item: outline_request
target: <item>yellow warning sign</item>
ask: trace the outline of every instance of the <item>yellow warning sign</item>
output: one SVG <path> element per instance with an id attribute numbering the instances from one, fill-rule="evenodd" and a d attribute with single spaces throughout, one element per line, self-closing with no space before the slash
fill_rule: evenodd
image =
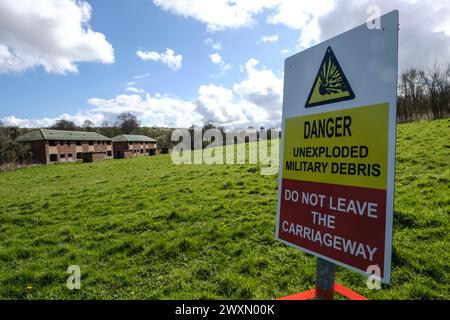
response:
<path id="1" fill-rule="evenodd" d="M 283 179 L 317 182 L 338 185 L 344 185 L 387 190 L 388 160 L 388 145 L 389 103 L 380 104 L 291 118 L 285 120 L 285 132 L 283 174 Z"/>
<path id="2" fill-rule="evenodd" d="M 328 48 L 322 62 L 305 106 L 307 108 L 354 99 L 355 95 L 341 68 L 331 47 Z"/>

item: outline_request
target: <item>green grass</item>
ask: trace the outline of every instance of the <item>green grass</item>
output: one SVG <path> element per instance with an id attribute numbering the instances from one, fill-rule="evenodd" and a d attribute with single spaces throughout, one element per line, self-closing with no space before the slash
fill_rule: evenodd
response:
<path id="1" fill-rule="evenodd" d="M 260 176 L 257 165 L 223 166 L 173 165 L 168 155 L 127 160 L 111 160 L 89 164 L 68 164 L 32 167 L 0 175 L 0 299 L 273 299 L 314 288 L 316 258 L 274 241 L 277 191 L 277 176 Z M 364 277 L 339 267 L 336 280 L 371 299 L 450 299 L 449 217 L 450 213 L 450 137 L 449 120 L 398 125 L 398 140 L 392 283 L 377 291 L 367 290 Z M 71 291 L 65 287 L 68 265 L 80 265 L 82 274 L 82 289 Z"/>

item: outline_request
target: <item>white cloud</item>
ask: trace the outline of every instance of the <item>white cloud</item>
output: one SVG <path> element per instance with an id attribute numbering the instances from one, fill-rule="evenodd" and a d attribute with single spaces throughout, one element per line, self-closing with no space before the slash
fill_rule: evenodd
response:
<path id="1" fill-rule="evenodd" d="M 215 64 L 219 64 L 223 61 L 220 55 L 216 53 L 209 55 L 211 61 Z"/>
<path id="2" fill-rule="evenodd" d="M 365 22 L 369 16 L 366 11 L 369 5 L 378 5 L 383 13 L 396 9 L 400 10 L 400 71 L 410 66 L 429 67 L 437 60 L 444 63 L 450 61 L 450 2 L 446 0 L 321 0 L 310 1 L 290 0 L 261 0 L 257 1 L 239 0 L 154 0 L 154 4 L 162 9 L 184 17 L 195 19 L 207 25 L 209 31 L 231 28 L 247 27 L 255 23 L 256 16 L 267 14 L 266 22 L 275 25 L 283 25 L 300 33 L 296 49 L 302 50 Z"/>
<path id="3" fill-rule="evenodd" d="M 4 125 L 9 126 L 13 126 L 25 128 L 42 127 L 47 127 L 55 123 L 57 119 L 49 118 L 46 117 L 41 119 L 23 119 L 17 118 L 14 116 L 9 116 L 7 117 L 3 117 L 1 120 Z"/>
<path id="4" fill-rule="evenodd" d="M 222 45 L 220 41 L 214 41 L 214 40 L 210 38 L 206 38 L 208 39 L 205 39 L 205 44 L 209 46 L 214 50 L 218 51 L 222 50 Z"/>
<path id="5" fill-rule="evenodd" d="M 235 28 L 254 24 L 254 16 L 260 13 L 266 8 L 271 7 L 278 1 L 270 0 L 260 0 L 256 1 L 242 0 L 158 0 L 154 0 L 153 3 L 162 9 L 186 17 L 193 18 L 207 25 L 209 31 L 222 30 L 228 28 Z"/>
<path id="6" fill-rule="evenodd" d="M 73 121 L 78 125 L 82 125 L 85 120 L 90 120 L 99 125 L 103 121 L 115 122 L 118 115 L 123 112 L 130 112 L 136 115 L 139 119 L 142 125 L 166 127 L 188 127 L 193 124 L 200 125 L 202 122 L 202 115 L 196 112 L 196 105 L 191 102 L 178 99 L 167 96 L 159 95 L 152 96 L 149 94 L 142 95 L 130 94 L 122 94 L 112 99 L 94 98 L 88 100 L 91 109 L 83 110 L 71 115 L 65 114 L 52 118 L 48 117 L 40 119 L 21 119 L 13 116 L 1 118 L 0 120 L 6 125 L 11 125 L 23 127 L 46 127 L 52 125 L 58 120 L 63 119 Z"/>
<path id="7" fill-rule="evenodd" d="M 182 66 L 182 58 L 183 58 L 181 54 L 176 55 L 174 51 L 171 49 L 167 48 L 165 53 L 159 53 L 154 51 L 146 52 L 139 50 L 136 53 L 138 57 L 145 61 L 151 60 L 154 61 L 159 61 L 166 65 L 170 68 L 175 71 L 179 70 Z"/>
<path id="8" fill-rule="evenodd" d="M 232 68 L 233 67 L 229 64 L 226 64 L 223 59 L 218 53 L 214 53 L 209 56 L 211 62 L 219 66 L 221 70 L 222 74 L 224 74 Z"/>
<path id="9" fill-rule="evenodd" d="M 257 65 L 260 63 L 254 59 L 250 59 L 245 65 L 244 70 L 246 73 L 247 79 L 233 86 L 234 91 L 239 94 L 242 100 L 252 104 L 262 109 L 267 115 L 267 120 L 277 122 L 281 120 L 281 109 L 283 89 L 283 79 L 276 77 L 270 69 L 264 68 L 257 69 Z"/>
<path id="10" fill-rule="evenodd" d="M 262 43 L 264 43 L 273 44 L 278 42 L 279 38 L 278 34 L 273 34 L 275 35 L 270 35 L 262 36 L 258 42 L 258 45 Z"/>
<path id="11" fill-rule="evenodd" d="M 450 61 L 450 9 L 450 2 L 447 0 L 423 0 L 419 1 L 405 0 L 379 0 L 375 1 L 367 0 L 352 1 L 344 0 L 336 0 L 335 10 L 324 16 L 319 20 L 318 25 L 321 31 L 320 36 L 316 41 L 322 41 L 334 36 L 339 33 L 364 22 L 367 17 L 366 10 L 368 6 L 373 4 L 379 6 L 383 14 L 397 8 L 400 12 L 400 31 L 399 54 L 399 72 L 411 66 L 420 67 L 431 67 L 436 60 L 442 63 L 446 63 Z"/>
<path id="12" fill-rule="evenodd" d="M 130 86 L 126 88 L 125 91 L 128 92 L 139 94 L 145 93 L 145 91 L 141 89 L 135 88 L 137 87 Z"/>
<path id="13" fill-rule="evenodd" d="M 119 113 L 126 112 L 130 112 L 136 115 L 143 125 L 154 125 L 164 127 L 188 127 L 193 124 L 201 124 L 202 116 L 196 111 L 196 107 L 193 103 L 175 98 L 159 95 L 152 96 L 147 93 L 144 97 L 137 95 L 120 95 L 113 99 L 109 99 L 93 98 L 88 101 L 94 108 L 91 112 L 102 114 L 104 118 L 114 120 Z"/>
<path id="14" fill-rule="evenodd" d="M 65 120 L 72 121 L 81 126 L 85 120 L 90 120 L 98 124 L 104 119 L 102 114 L 91 113 L 79 112 L 73 115 L 65 113 L 57 117 L 46 117 L 39 119 L 25 119 L 17 118 L 14 116 L 3 117 L 1 120 L 5 125 L 10 126 L 14 126 L 26 128 L 39 128 L 48 127 L 56 123 L 56 121 L 63 119 Z"/>
<path id="15" fill-rule="evenodd" d="M 251 125 L 256 126 L 263 125 L 272 127 L 276 127 L 280 125 L 281 117 L 281 108 L 282 92 L 283 88 L 282 79 L 275 76 L 272 71 L 266 68 L 258 68 L 258 61 L 254 59 L 250 59 L 242 69 L 246 76 L 244 80 L 233 85 L 232 90 L 223 87 L 210 84 L 201 86 L 199 90 L 199 95 L 197 99 L 198 112 L 202 114 L 205 121 L 209 121 L 227 127 L 245 127 Z"/>
<path id="16" fill-rule="evenodd" d="M 125 85 L 128 87 L 136 85 L 137 82 L 136 81 L 132 81 L 130 82 L 129 82 Z"/>
<path id="17" fill-rule="evenodd" d="M 315 19 L 319 18 L 334 9 L 334 0 L 299 1 L 297 0 L 284 0 L 282 1 L 278 1 L 276 11 L 267 17 L 267 22 L 275 25 L 280 24 L 284 25 L 290 28 L 299 30 L 305 27 Z"/>
<path id="18" fill-rule="evenodd" d="M 0 0 L 0 72 L 21 72 L 41 66 L 46 72 L 61 74 L 78 71 L 77 62 L 91 62 L 114 63 L 114 50 L 103 34 L 93 31 L 89 23 L 91 16 L 91 7 L 86 1 L 56 0 Z"/>
<path id="19" fill-rule="evenodd" d="M 134 76 L 133 79 L 137 80 L 140 79 L 146 78 L 150 76 L 150 74 L 148 73 L 144 73 L 146 74 Z"/>
<path id="20" fill-rule="evenodd" d="M 199 90 L 199 95 L 197 100 L 197 104 L 199 111 L 203 116 L 204 120 L 223 125 L 233 125 L 247 123 L 247 117 L 243 111 L 241 105 L 233 103 L 234 98 L 233 91 L 225 88 L 210 84 L 211 85 L 202 85 Z"/>
<path id="21" fill-rule="evenodd" d="M 395 10 L 400 10 L 400 27 L 399 68 L 400 72 L 411 66 L 420 67 L 431 67 L 436 60 L 445 63 L 450 61 L 450 2 L 446 0 L 335 0 L 305 1 L 287 0 L 282 2 L 278 8 L 276 13 L 268 17 L 267 22 L 274 24 L 281 24 L 300 31 L 300 35 L 297 46 L 297 50 L 302 50 L 322 41 L 326 40 L 365 22 L 368 17 L 367 8 L 371 5 L 376 5 L 380 7 L 382 14 Z"/>
<path id="22" fill-rule="evenodd" d="M 270 13 L 266 21 L 271 24 L 282 24 L 293 29 L 301 29 L 310 22 L 312 18 L 325 13 L 333 9 L 334 0 L 301 1 L 297 0 L 260 0 L 256 1 L 242 0 L 211 0 L 207 1 L 201 0 L 153 0 L 154 4 L 162 9 L 184 17 L 192 18 L 206 24 L 209 31 L 222 30 L 229 28 L 236 28 L 249 26 L 255 24 L 255 18 L 269 9 Z"/>
<path id="23" fill-rule="evenodd" d="M 88 100 L 91 109 L 82 110 L 72 115 L 64 114 L 58 117 L 38 119 L 19 119 L 12 116 L 0 119 L 5 125 L 16 125 L 24 127 L 42 127 L 51 125 L 60 119 L 72 120 L 80 126 L 87 118 L 99 125 L 103 120 L 114 122 L 118 114 L 125 112 L 131 112 L 137 116 L 143 125 L 149 126 L 178 127 L 188 127 L 193 124 L 200 125 L 206 121 L 210 121 L 216 124 L 231 128 L 263 125 L 269 127 L 279 127 L 281 118 L 282 79 L 276 77 L 272 71 L 259 65 L 258 60 L 250 59 L 242 69 L 245 74 L 245 79 L 228 88 L 211 84 L 200 86 L 196 103 L 157 93 L 153 96 L 132 86 L 126 89 L 133 94 L 121 94 L 112 99 L 94 98 Z"/>

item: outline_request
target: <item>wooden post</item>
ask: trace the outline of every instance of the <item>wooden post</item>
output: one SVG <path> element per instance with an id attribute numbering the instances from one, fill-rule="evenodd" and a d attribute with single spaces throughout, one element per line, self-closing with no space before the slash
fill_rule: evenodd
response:
<path id="1" fill-rule="evenodd" d="M 333 300 L 334 298 L 335 275 L 336 265 L 320 258 L 317 259 L 316 284 L 316 293 L 315 300 Z"/>

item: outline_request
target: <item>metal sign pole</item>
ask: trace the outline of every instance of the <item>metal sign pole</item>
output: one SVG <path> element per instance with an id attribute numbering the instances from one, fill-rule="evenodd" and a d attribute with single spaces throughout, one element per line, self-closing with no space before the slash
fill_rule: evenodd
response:
<path id="1" fill-rule="evenodd" d="M 335 277 L 336 265 L 320 258 L 317 259 L 316 282 L 316 293 L 315 300 L 334 300 L 334 295 Z"/>

